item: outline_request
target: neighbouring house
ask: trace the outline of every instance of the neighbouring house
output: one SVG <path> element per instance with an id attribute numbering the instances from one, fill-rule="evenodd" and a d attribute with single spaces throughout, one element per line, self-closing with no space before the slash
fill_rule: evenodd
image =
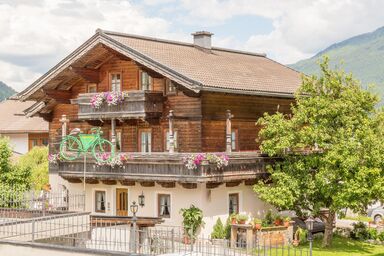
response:
<path id="1" fill-rule="evenodd" d="M 220 48 L 211 46 L 211 32 L 198 32 L 193 34 L 193 43 L 186 43 L 120 33 L 98 30 L 95 34 L 67 57 L 18 95 L 21 100 L 36 101 L 35 105 L 26 110 L 26 115 L 43 117 L 49 124 L 50 153 L 59 154 L 61 138 L 77 127 L 85 134 L 92 133 L 92 128 L 100 127 L 104 137 L 112 142 L 104 148 L 121 154 L 118 162 L 108 164 L 97 162 L 91 153 L 72 160 L 61 159 L 57 164 L 50 163 L 50 182 L 53 188 L 63 186 L 74 192 L 86 192 L 86 210 L 97 216 L 132 216 L 129 207 L 134 200 L 145 199 L 145 205 L 139 208 L 138 217 L 149 222 L 155 222 L 162 218 L 164 225 L 181 225 L 182 219 L 179 210 L 193 204 L 203 210 L 205 224 L 202 233 L 208 235 L 219 216 L 224 222 L 230 213 L 240 213 L 262 217 L 270 206 L 259 199 L 252 189 L 252 185 L 267 176 L 266 165 L 274 160 L 259 151 L 259 143 L 256 139 L 260 128 L 255 123 L 265 112 L 272 113 L 277 111 L 289 113 L 294 94 L 301 82 L 301 74 L 260 54 Z M 82 148 L 82 141 L 76 141 L 71 145 L 64 144 L 65 153 Z M 100 153 L 103 146 L 95 146 L 96 155 Z"/>
<path id="2" fill-rule="evenodd" d="M 25 154 L 35 146 L 39 146 L 48 145 L 48 123 L 40 117 L 29 117 L 25 115 L 23 111 L 36 103 L 33 101 L 22 102 L 11 98 L 0 103 L 0 136 L 8 137 L 13 150 L 14 156 Z"/>

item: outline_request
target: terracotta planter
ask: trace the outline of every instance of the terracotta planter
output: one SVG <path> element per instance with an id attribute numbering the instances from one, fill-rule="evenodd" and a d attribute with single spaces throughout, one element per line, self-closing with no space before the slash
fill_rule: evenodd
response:
<path id="1" fill-rule="evenodd" d="M 237 224 L 237 219 L 236 218 L 232 218 L 231 221 L 231 223 L 232 225 Z"/>
<path id="2" fill-rule="evenodd" d="M 183 238 L 183 243 L 186 244 L 191 244 L 191 238 L 190 240 L 189 236 L 185 235 Z"/>
<path id="3" fill-rule="evenodd" d="M 255 231 L 256 230 L 260 230 L 262 226 L 262 224 L 260 223 L 255 223 L 254 226 Z"/>
<path id="4" fill-rule="evenodd" d="M 280 220 L 275 220 L 274 223 L 275 226 L 282 226 L 282 221 Z"/>
<path id="5" fill-rule="evenodd" d="M 290 225 L 290 221 L 284 221 L 284 227 L 288 228 Z"/>
<path id="6" fill-rule="evenodd" d="M 238 224 L 246 224 L 246 220 L 240 220 L 242 221 L 238 221 Z"/>

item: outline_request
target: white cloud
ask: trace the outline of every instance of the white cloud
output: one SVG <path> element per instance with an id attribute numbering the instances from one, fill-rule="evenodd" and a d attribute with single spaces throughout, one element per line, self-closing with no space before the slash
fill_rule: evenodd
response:
<path id="1" fill-rule="evenodd" d="M 230 18 L 241 15 L 256 15 L 272 19 L 274 29 L 267 35 L 252 35 L 246 42 L 242 42 L 241 48 L 257 52 L 265 52 L 273 58 L 284 63 L 291 63 L 306 57 L 313 55 L 331 44 L 341 41 L 355 35 L 371 31 L 384 25 L 384 19 L 382 13 L 384 6 L 384 1 L 378 0 L 367 0 L 363 1 L 357 0 L 273 0 L 226 0 L 222 1 L 216 0 L 184 0 L 173 2 L 179 5 L 179 9 L 183 9 L 187 14 L 182 13 L 179 18 L 185 22 L 204 25 L 208 24 L 212 26 L 223 23 Z M 252 26 L 244 25 L 243 30 L 252 30 Z M 221 38 L 215 42 L 221 43 Z M 224 41 L 223 46 L 228 46 Z"/>
<path id="2" fill-rule="evenodd" d="M 93 34 L 96 28 L 167 38 L 177 40 L 190 41 L 190 31 L 183 31 L 192 27 L 211 27 L 224 24 L 236 16 L 255 15 L 270 19 L 273 23 L 273 30 L 266 34 L 253 34 L 246 40 L 240 39 L 233 35 L 215 35 L 213 41 L 215 45 L 266 53 L 272 58 L 285 63 L 291 63 L 310 56 L 331 44 L 361 33 L 367 32 L 384 25 L 382 13 L 384 1 L 378 0 L 289 0 L 146 0 L 142 1 L 114 0 L 47 0 L 43 1 L 15 0 L 0 0 L 0 79 L 19 91 L 27 86 L 82 43 Z M 254 24 L 245 24 L 241 29 L 252 33 Z"/>
<path id="3" fill-rule="evenodd" d="M 0 1 L 0 54 L 0 79 L 17 90 L 21 90 L 30 84 L 35 79 L 63 58 L 87 39 L 92 36 L 97 28 L 130 33 L 166 37 L 170 35 L 177 37 L 178 35 L 168 33 L 170 24 L 166 20 L 155 17 L 147 17 L 127 1 L 89 0 L 80 1 L 72 0 L 66 0 L 48 1 L 34 5 L 27 1 Z"/>

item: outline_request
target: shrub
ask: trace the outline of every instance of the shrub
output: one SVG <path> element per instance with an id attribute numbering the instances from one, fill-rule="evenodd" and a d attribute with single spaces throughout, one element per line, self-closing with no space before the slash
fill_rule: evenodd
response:
<path id="1" fill-rule="evenodd" d="M 377 237 L 377 239 L 383 242 L 384 242 L 384 231 L 380 233 Z"/>
<path id="2" fill-rule="evenodd" d="M 263 227 L 267 227 L 272 225 L 274 221 L 274 217 L 272 211 L 270 210 L 269 209 L 263 220 L 262 221 L 262 225 Z"/>
<path id="3" fill-rule="evenodd" d="M 214 224 L 213 230 L 211 234 L 211 238 L 214 239 L 224 239 L 226 237 L 226 233 L 225 228 L 220 218 L 218 218 L 215 225 Z"/>
<path id="4" fill-rule="evenodd" d="M 368 235 L 367 239 L 376 240 L 378 237 L 378 233 L 377 229 L 373 228 L 368 228 L 367 231 Z"/>
<path id="5" fill-rule="evenodd" d="M 359 240 L 365 240 L 369 239 L 369 235 L 368 231 L 367 226 L 365 223 L 361 222 L 358 222 L 353 224 L 353 229 L 350 234 L 350 236 L 352 239 Z"/>
<path id="6" fill-rule="evenodd" d="M 239 214 L 237 217 L 238 222 L 248 221 L 246 220 L 248 220 L 248 216 L 243 214 Z"/>
<path id="7" fill-rule="evenodd" d="M 225 231 L 225 238 L 229 240 L 231 236 L 231 217 L 228 217 L 226 222 Z"/>

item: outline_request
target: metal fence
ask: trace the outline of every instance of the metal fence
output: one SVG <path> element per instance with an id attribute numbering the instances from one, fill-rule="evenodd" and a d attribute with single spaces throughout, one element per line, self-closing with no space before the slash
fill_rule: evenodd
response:
<path id="1" fill-rule="evenodd" d="M 85 207 L 85 197 L 84 193 L 76 194 L 71 193 L 67 190 L 53 192 L 49 191 L 1 191 L 0 196 L 0 220 L 6 218 L 30 218 L 68 212 L 73 212 L 84 211 Z"/>
<path id="2" fill-rule="evenodd" d="M 267 256 L 282 255 L 309 255 L 307 251 L 289 246 L 268 243 L 260 244 L 256 241 L 251 245 L 246 246 L 241 242 L 230 245 L 229 240 L 224 240 L 210 239 L 209 237 L 199 236 L 192 239 L 185 235 L 182 228 L 178 227 L 168 227 L 164 226 L 135 228 L 129 224 L 118 223 L 100 218 L 90 217 L 89 213 L 68 213 L 64 214 L 40 217 L 29 219 L 9 220 L 0 224 L 0 240 L 9 240 L 21 242 L 46 243 L 63 246 L 71 247 L 84 248 L 94 251 L 122 252 L 146 255 L 169 255 L 230 256 L 263 255 Z"/>

